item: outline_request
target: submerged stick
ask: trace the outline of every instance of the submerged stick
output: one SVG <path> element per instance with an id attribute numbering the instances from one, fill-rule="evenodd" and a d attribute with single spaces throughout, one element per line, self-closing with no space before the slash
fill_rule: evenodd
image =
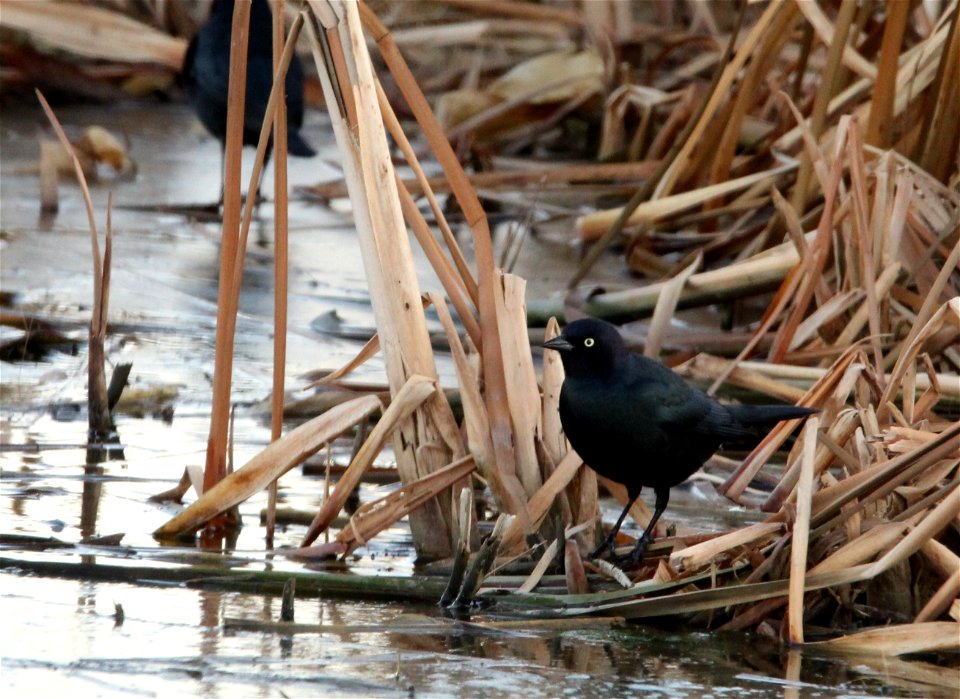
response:
<path id="1" fill-rule="evenodd" d="M 293 622 L 295 617 L 295 612 L 294 608 L 295 602 L 296 578 L 289 578 L 284 584 L 282 593 L 282 597 L 280 619 L 283 622 Z"/>
<path id="2" fill-rule="evenodd" d="M 474 599 L 478 590 L 484 579 L 490 571 L 500 548 L 502 534 L 507 522 L 513 519 L 510 515 L 501 514 L 498 519 L 491 534 L 483 543 L 472 565 L 467 572 L 464 578 L 463 583 L 456 598 L 450 607 L 458 609 L 467 609 Z"/>
<path id="3" fill-rule="evenodd" d="M 469 561 L 470 548 L 469 543 L 471 529 L 470 522 L 473 515 L 473 492 L 471 488 L 462 488 L 460 496 L 460 500 L 458 538 L 453 567 L 447 586 L 439 602 L 441 607 L 449 607 L 457 597 L 461 589 Z"/>

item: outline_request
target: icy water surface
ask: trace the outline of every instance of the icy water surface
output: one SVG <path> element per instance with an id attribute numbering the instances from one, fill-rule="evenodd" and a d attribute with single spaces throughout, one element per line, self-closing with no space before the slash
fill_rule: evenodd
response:
<path id="1" fill-rule="evenodd" d="M 692 697 L 868 696 L 892 693 L 923 693 L 894 669 L 786 653 L 768 638 L 634 627 L 557 630 L 477 628 L 442 619 L 434 605 L 408 601 L 370 602 L 305 595 L 298 600 L 296 622 L 324 628 L 291 636 L 270 630 L 233 630 L 233 620 L 268 622 L 279 617 L 279 598 L 259 592 L 227 592 L 156 580 L 138 584 L 46 577 L 24 572 L 28 561 L 86 563 L 187 565 L 203 553 L 193 549 L 160 549 L 149 534 L 179 510 L 179 505 L 149 503 L 149 496 L 174 486 L 188 464 L 203 464 L 209 419 L 218 265 L 218 227 L 161 208 L 213 202 L 219 189 L 219 149 L 182 105 L 137 105 L 56 109 L 69 132 L 97 123 L 129 138 L 137 177 L 93 185 L 98 226 L 103 227 L 107 193 L 114 192 L 114 243 L 108 352 L 110 363 L 131 362 L 130 391 L 165 392 L 166 409 L 117 416 L 123 457 L 87 468 L 85 449 L 86 330 L 92 293 L 90 241 L 85 211 L 76 185 L 61 182 L 61 209 L 54 218 L 40 217 L 35 166 L 43 118 L 35 107 L 5 108 L 0 139 L 0 211 L 1 291 L 11 296 L 6 310 L 56 322 L 72 341 L 42 358 L 0 365 L 0 531 L 6 543 L 0 547 L 1 694 L 11 697 L 500 697 Z M 290 290 L 287 389 L 296 398 L 310 369 L 339 367 L 358 351 L 359 341 L 317 332 L 311 322 L 332 310 L 351 327 L 374 325 L 347 203 L 324 206 L 297 200 L 291 207 Z M 272 212 L 269 202 L 262 206 L 247 259 L 237 336 L 233 399 L 237 404 L 235 462 L 241 465 L 268 443 L 269 429 L 262 403 L 270 394 L 272 341 Z M 577 258 L 563 232 L 526 242 L 516 271 L 529 279 L 532 295 L 561 288 Z M 402 523 L 382 533 L 350 562 L 348 574 L 413 575 L 409 530 Z M 266 556 L 259 519 L 263 495 L 240 506 L 245 525 L 222 559 L 224 567 L 304 571 L 302 565 Z M 305 135 L 321 152 L 314 160 L 290 160 L 292 184 L 306 185 L 336 177 L 338 156 L 322 117 L 311 113 Z M 314 512 L 322 499 L 322 481 L 297 469 L 280 482 L 280 505 Z M 723 526 L 724 517 L 745 517 L 718 504 L 707 517 L 696 487 L 670 504 L 693 527 Z M 123 534 L 121 547 L 32 548 L 23 536 L 76 544 L 85 538 Z M 303 535 L 303 524 L 279 528 L 276 546 L 295 546 Z M 358 381 L 382 381 L 382 363 L 377 357 L 357 372 Z M 395 486 L 370 484 L 360 494 L 364 501 L 381 497 Z M 424 260 L 417 259 L 425 290 L 439 290 Z M 418 631 L 402 622 L 415 614 L 432 621 L 428 630 Z M 624 284 L 616 261 L 608 270 L 608 282 Z M 332 455 L 342 463 L 350 444 L 337 445 Z M 441 360 L 440 375 L 452 386 L 450 365 Z"/>
<path id="2" fill-rule="evenodd" d="M 414 626 L 391 632 L 389 623 L 414 613 L 436 615 L 434 609 L 410 604 L 314 599 L 297 601 L 297 622 L 326 625 L 326 632 L 293 635 L 223 630 L 223 618 L 277 619 L 280 600 L 260 595 L 137 586 L 3 575 L 2 613 L 7 630 L 2 640 L 4 696 L 41 697 L 408 697 L 791 697 L 861 697 L 883 692 L 878 682 L 861 680 L 836 660 L 804 658 L 803 682 L 782 680 L 781 655 L 768 640 L 701 633 L 673 633 L 642 628 L 546 632 L 516 630 L 492 632 L 451 628 L 449 632 L 417 632 Z M 121 626 L 114 622 L 114 605 L 120 603 L 126 614 Z"/>

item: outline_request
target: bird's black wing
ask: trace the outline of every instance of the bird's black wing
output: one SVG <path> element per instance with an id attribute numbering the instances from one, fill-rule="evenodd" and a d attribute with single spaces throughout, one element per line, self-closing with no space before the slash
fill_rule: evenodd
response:
<path id="1" fill-rule="evenodd" d="M 733 418 L 725 406 L 688 384 L 678 375 L 658 362 L 642 357 L 634 357 L 632 374 L 634 382 L 644 384 L 643 391 L 654 408 L 664 431 L 682 438 L 683 434 L 715 436 L 721 439 L 735 439 L 751 435 L 749 430 Z"/>

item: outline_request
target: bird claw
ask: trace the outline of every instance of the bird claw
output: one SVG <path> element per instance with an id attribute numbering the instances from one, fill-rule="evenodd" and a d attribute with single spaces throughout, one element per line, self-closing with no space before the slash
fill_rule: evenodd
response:
<path id="1" fill-rule="evenodd" d="M 610 560 L 615 562 L 619 558 L 616 552 L 614 542 L 612 538 L 608 538 L 594 550 L 588 554 L 588 559 L 592 560 L 594 559 L 601 558 L 605 552 Z"/>
<path id="2" fill-rule="evenodd" d="M 630 553 L 625 556 L 619 557 L 618 565 L 638 565 L 644 561 L 646 545 L 635 547 Z"/>
<path id="3" fill-rule="evenodd" d="M 646 549 L 650 539 L 645 536 L 641 536 L 634 548 L 627 555 L 620 555 L 616 553 L 616 549 L 613 541 L 606 541 L 589 554 L 588 558 L 592 560 L 601 557 L 605 552 L 609 561 L 619 567 L 626 565 L 636 565 L 640 563 L 644 560 Z"/>

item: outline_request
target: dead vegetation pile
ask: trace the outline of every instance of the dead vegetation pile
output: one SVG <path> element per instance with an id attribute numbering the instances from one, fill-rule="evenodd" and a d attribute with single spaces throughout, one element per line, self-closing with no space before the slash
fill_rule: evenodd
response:
<path id="1" fill-rule="evenodd" d="M 308 0 L 294 15 L 291 38 L 306 35 L 342 158 L 344 180 L 318 188 L 322 195 L 351 197 L 378 329 L 353 366 L 380 350 L 386 360 L 391 402 L 370 395 L 346 402 L 288 433 L 235 473 L 223 479 L 230 366 L 219 364 L 206 492 L 157 534 L 194 533 L 378 409 L 384 412 L 312 523 L 296 557 L 349 553 L 404 516 L 408 516 L 417 552 L 426 559 L 460 558 L 448 600 L 470 601 L 477 590 L 517 588 L 495 599 L 496 612 L 537 615 L 685 616 L 712 627 L 759 630 L 799 643 L 810 633 L 876 627 L 829 643 L 841 647 L 895 654 L 957 648 L 960 522 L 960 351 L 960 194 L 960 41 L 958 3 L 771 2 L 767 3 L 486 2 L 360 3 Z M 555 408 L 563 369 L 549 356 L 538 378 L 531 355 L 527 321 L 556 334 L 556 322 L 580 313 L 624 320 L 646 316 L 643 351 L 654 357 L 669 349 L 688 376 L 818 408 L 787 452 L 774 488 L 760 496 L 748 486 L 787 443 L 792 425 L 781 425 L 729 473 L 719 492 L 768 513 L 759 523 L 714 535 L 660 536 L 643 565 L 627 572 L 581 557 L 600 537 L 597 479 L 566 446 Z M 498 266 L 482 200 L 576 231 L 588 251 L 567 295 L 526 300 L 524 280 Z M 757 322 L 730 323 L 737 350 L 727 358 L 698 353 L 706 328 L 679 333 L 671 326 L 680 309 L 759 298 L 765 307 Z M 314 547 L 382 447 L 391 442 L 403 487 L 382 500 L 363 505 L 329 543 Z M 438 383 L 424 317 L 424 305 L 434 306 L 445 329 L 458 376 L 463 418 L 459 423 Z M 640 279 L 614 291 L 585 294 L 591 266 L 613 246 Z M 227 194 L 224 222 L 225 279 L 239 279 L 249 218 Z M 409 229 L 433 265 L 443 289 L 423 294 L 411 262 Z M 490 494 L 480 519 L 500 521 L 478 554 L 474 485 Z M 490 572 L 524 556 L 537 562 L 520 578 Z M 457 243 L 456 226 L 472 234 L 472 264 Z M 926 666 L 922 683 L 943 685 L 947 677 Z M 223 320 L 219 342 L 230 344 L 230 322 Z M 225 320 L 237 301 L 224 296 Z"/>

